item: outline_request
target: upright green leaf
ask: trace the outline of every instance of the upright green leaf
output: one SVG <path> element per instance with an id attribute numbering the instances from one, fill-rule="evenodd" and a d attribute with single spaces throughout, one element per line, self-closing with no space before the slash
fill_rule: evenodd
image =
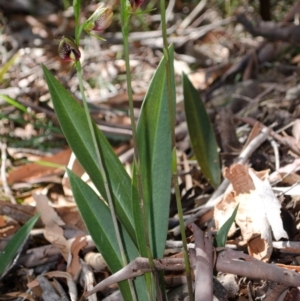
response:
<path id="1" fill-rule="evenodd" d="M 102 255 L 112 273 L 115 273 L 123 267 L 122 259 L 117 240 L 110 211 L 106 204 L 102 202 L 92 188 L 83 181 L 71 171 L 67 170 L 75 200 L 81 215 L 92 238 L 97 248 Z M 139 254 L 131 239 L 122 225 L 120 227 L 124 244 L 128 262 L 139 256 Z M 138 300 L 148 300 L 147 289 L 144 278 L 140 277 L 135 282 Z M 124 300 L 132 300 L 128 281 L 121 281 L 119 285 Z"/>
<path id="2" fill-rule="evenodd" d="M 105 188 L 98 162 L 86 115 L 83 109 L 74 98 L 49 71 L 44 65 L 43 68 L 45 76 L 49 89 L 54 107 L 63 132 L 68 142 L 76 157 L 85 170 L 89 175 L 92 181 L 105 200 L 107 200 Z M 134 227 L 133 226 L 131 184 L 131 180 L 125 169 L 114 152 L 106 138 L 94 123 L 94 129 L 98 146 L 100 152 L 111 190 L 115 207 L 116 214 L 118 218 L 124 226 L 135 243 L 136 243 Z"/>
<path id="3" fill-rule="evenodd" d="M 23 245 L 27 238 L 30 232 L 39 218 L 41 214 L 37 214 L 34 216 L 23 225 L 14 235 L 9 241 L 2 252 L 0 252 L 0 277 L 2 274 L 16 255 L 16 254 L 21 246 Z"/>
<path id="4" fill-rule="evenodd" d="M 80 15 L 80 10 L 81 0 L 73 0 L 73 6 L 75 19 L 78 19 Z"/>
<path id="5" fill-rule="evenodd" d="M 187 75 L 183 74 L 183 81 L 184 103 L 187 124 L 193 150 L 199 165 L 204 175 L 210 182 L 213 187 L 217 187 L 220 183 L 220 177 L 221 173 L 220 168 L 219 158 L 217 150 L 217 144 L 212 126 L 198 91 L 194 88 Z"/>
<path id="6" fill-rule="evenodd" d="M 230 229 L 232 225 L 235 220 L 239 205 L 239 203 L 234 210 L 232 214 L 228 220 L 224 223 L 215 236 L 214 241 L 214 246 L 217 247 L 224 247 L 226 243 L 227 237 Z"/>
<path id="7" fill-rule="evenodd" d="M 151 247 L 154 258 L 158 258 L 163 256 L 168 227 L 169 208 L 170 202 L 171 178 L 172 173 L 171 166 L 171 150 L 172 146 L 171 139 L 171 134 L 170 115 L 168 103 L 168 96 L 166 78 L 166 70 L 165 59 L 162 59 L 154 75 L 150 84 L 141 110 L 141 114 L 138 122 L 137 131 L 140 160 L 140 167 L 142 178 L 145 206 L 149 221 L 149 232 Z M 169 52 L 169 59 L 173 63 L 173 49 L 171 48 Z"/>
<path id="8" fill-rule="evenodd" d="M 139 251 L 141 255 L 141 256 L 146 257 L 148 256 L 147 251 L 147 246 L 145 234 L 146 229 L 144 228 L 145 223 L 143 215 L 139 196 L 138 189 L 137 168 L 136 163 L 134 160 L 132 175 L 133 173 L 132 180 L 132 206 L 134 222 L 134 226 L 136 234 L 136 239 Z"/>

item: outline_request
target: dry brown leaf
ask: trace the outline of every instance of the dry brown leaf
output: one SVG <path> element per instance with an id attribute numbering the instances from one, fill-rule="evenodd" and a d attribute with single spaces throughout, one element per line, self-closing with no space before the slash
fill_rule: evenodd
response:
<path id="1" fill-rule="evenodd" d="M 48 287 L 50 299 L 46 299 L 49 300 L 69 300 L 62 289 L 57 287 L 58 284 L 55 279 L 53 283 L 49 282 L 46 277 L 51 278 L 63 278 L 66 280 L 69 290 L 69 295 L 71 299 L 71 301 L 75 301 L 78 300 L 77 297 L 77 290 L 76 285 L 71 276 L 71 275 L 66 272 L 58 271 L 54 271 L 43 274 L 43 276 L 39 275 L 36 279 L 32 281 L 27 284 L 27 287 L 32 289 L 33 288 L 39 286 L 43 289 L 43 296 L 45 301 L 45 294 L 47 290 L 47 286 Z M 53 299 L 51 299 L 50 293 L 53 297 Z M 58 291 L 60 294 L 60 296 L 57 295 Z"/>
<path id="2" fill-rule="evenodd" d="M 80 261 L 79 254 L 80 250 L 86 246 L 87 245 L 86 238 L 82 236 L 83 237 L 76 237 L 72 244 L 70 249 L 71 255 L 68 265 L 67 270 L 68 273 L 72 276 L 73 280 L 77 280 L 82 268 Z"/>
<path id="3" fill-rule="evenodd" d="M 222 64 L 206 69 L 198 69 L 198 70 L 194 72 L 189 74 L 189 78 L 195 88 L 202 90 L 204 90 L 208 88 L 213 82 L 231 67 L 231 64 Z"/>
<path id="4" fill-rule="evenodd" d="M 261 130 L 262 130 L 260 125 L 259 122 L 256 122 L 251 130 L 250 135 L 249 133 L 248 138 L 245 144 L 244 145 L 243 149 L 245 149 L 253 139 L 257 137 L 261 132 Z"/>
<path id="5" fill-rule="evenodd" d="M 3 238 L 8 237 L 16 233 L 20 226 L 17 221 L 16 221 L 9 216 L 4 217 L 0 216 L 1 217 L 0 234 L 0 238 Z"/>
<path id="6" fill-rule="evenodd" d="M 233 165 L 229 168 L 225 168 L 224 171 L 224 176 L 230 181 L 233 186 L 234 191 L 236 195 L 247 193 L 251 192 L 250 191 L 255 189 L 255 188 L 248 171 L 249 167 L 245 165 L 240 164 L 236 164 L 234 165 Z"/>
<path id="7" fill-rule="evenodd" d="M 46 176 L 53 175 L 60 173 L 64 171 L 64 167 L 52 167 L 43 165 L 36 163 L 31 163 L 20 166 L 9 173 L 8 178 L 8 183 L 12 184 L 19 182 L 25 182 L 36 181 L 36 180 Z M 52 156 L 41 157 L 39 161 L 42 161 L 63 166 L 67 165 L 71 154 L 71 150 L 67 149 L 60 152 Z"/>
<path id="8" fill-rule="evenodd" d="M 45 226 L 44 233 L 45 238 L 51 243 L 57 247 L 61 252 L 65 260 L 68 261 L 69 252 L 70 248 L 70 244 L 68 240 L 64 236 L 64 232 L 61 226 L 65 224 L 60 218 L 54 209 L 50 206 L 48 202 L 48 198 L 44 195 L 40 194 L 34 194 L 33 196 L 36 202 L 36 207 L 38 212 L 41 212 L 41 218 Z"/>
<path id="9" fill-rule="evenodd" d="M 256 173 L 246 165 L 236 164 L 224 170 L 224 176 L 228 178 L 232 184 L 233 190 L 229 190 L 220 204 L 215 207 L 215 222 L 218 230 L 231 215 L 235 207 L 239 204 L 239 208 L 236 217 L 236 222 L 239 226 L 241 230 L 243 240 L 240 244 L 248 244 L 249 253 L 256 258 L 262 260 L 267 261 L 270 257 L 272 250 L 272 231 L 276 240 L 288 237 L 283 227 L 280 215 L 280 203 L 275 196 L 269 183 L 266 177 L 266 171 Z M 234 225 L 228 234 L 233 235 Z"/>
<path id="10" fill-rule="evenodd" d="M 268 261 L 272 253 L 272 246 L 269 241 L 262 239 L 260 235 L 252 239 L 248 242 L 248 250 L 249 254 L 257 259 L 264 261 Z"/>

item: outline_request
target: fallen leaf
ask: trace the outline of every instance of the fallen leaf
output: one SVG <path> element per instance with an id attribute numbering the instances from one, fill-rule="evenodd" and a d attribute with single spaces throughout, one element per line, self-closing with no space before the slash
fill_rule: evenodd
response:
<path id="1" fill-rule="evenodd" d="M 224 172 L 224 176 L 228 178 L 232 185 L 232 189 L 227 191 L 222 201 L 216 206 L 214 215 L 217 229 L 221 227 L 231 215 L 235 207 L 239 204 L 239 208 L 235 220 L 238 226 L 240 227 L 243 240 L 240 244 L 247 244 L 249 253 L 255 258 L 266 261 L 270 258 L 272 251 L 272 231 L 276 240 L 283 238 L 288 238 L 287 234 L 283 228 L 282 220 L 280 214 L 281 204 L 274 194 L 271 186 L 267 178 L 267 172 L 263 171 L 258 173 L 253 170 L 246 165 L 238 164 L 234 164 L 229 168 L 225 168 Z M 233 234 L 235 224 L 230 230 L 229 235 Z"/>
<path id="2" fill-rule="evenodd" d="M 60 152 L 52 156 L 41 157 L 37 163 L 29 163 L 21 166 L 11 171 L 8 176 L 8 183 L 13 184 L 19 182 L 27 182 L 36 181 L 36 180 L 46 176 L 53 175 L 64 172 L 64 166 L 67 165 L 69 159 L 71 154 L 71 150 L 67 149 Z"/>
<path id="3" fill-rule="evenodd" d="M 86 238 L 84 237 L 76 237 L 71 246 L 70 251 L 71 255 L 68 263 L 67 272 L 71 275 L 73 280 L 77 280 L 82 268 L 80 262 L 79 253 L 81 249 L 87 245 Z"/>
<path id="4" fill-rule="evenodd" d="M 33 194 L 36 204 L 37 211 L 41 212 L 41 219 L 45 226 L 44 233 L 45 238 L 52 244 L 56 246 L 61 252 L 65 260 L 68 261 L 70 247 L 70 243 L 64 236 L 64 232 L 61 226 L 65 225 L 65 224 L 58 215 L 54 209 L 50 206 L 48 202 L 48 198 L 44 195 L 40 194 Z"/>

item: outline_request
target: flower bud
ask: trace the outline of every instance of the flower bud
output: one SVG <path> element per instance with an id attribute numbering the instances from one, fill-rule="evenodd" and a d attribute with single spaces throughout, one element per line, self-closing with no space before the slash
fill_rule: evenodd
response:
<path id="1" fill-rule="evenodd" d="M 135 11 L 140 7 L 144 0 L 129 0 L 130 5 L 130 9 L 131 11 Z"/>
<path id="2" fill-rule="evenodd" d="M 108 7 L 104 7 L 104 3 L 101 3 L 99 7 L 97 9 L 90 17 L 85 23 L 84 28 L 84 30 L 88 33 L 92 32 L 90 31 L 102 32 L 107 28 L 109 27 L 112 22 L 113 17 L 113 13 L 112 9 Z"/>
<path id="3" fill-rule="evenodd" d="M 61 41 L 60 41 L 58 49 L 59 55 L 60 58 L 65 61 L 77 61 L 80 59 L 81 55 L 80 51 L 78 47 L 75 43 L 71 38 L 63 37 L 62 37 Z"/>

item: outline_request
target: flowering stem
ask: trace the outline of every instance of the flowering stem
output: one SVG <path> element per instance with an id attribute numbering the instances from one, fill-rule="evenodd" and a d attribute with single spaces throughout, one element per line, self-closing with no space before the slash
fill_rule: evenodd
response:
<path id="1" fill-rule="evenodd" d="M 97 144 L 95 132 L 93 125 L 92 119 L 90 115 L 88 106 L 83 85 L 82 70 L 81 64 L 78 59 L 75 63 L 78 78 L 79 82 L 79 86 L 82 99 L 83 105 L 92 139 L 94 145 L 96 156 L 99 166 L 101 174 L 104 184 L 108 203 L 110 210 L 115 232 L 123 264 L 125 267 L 128 263 L 126 257 L 124 248 L 121 237 L 118 223 L 114 207 L 111 193 L 110 188 L 108 182 L 106 173 L 101 155 Z M 75 43 L 78 45 L 82 31 L 82 27 L 79 22 L 80 0 L 74 0 L 73 4 L 74 8 L 75 22 Z M 132 280 L 129 280 L 129 284 L 132 296 L 134 301 L 136 301 L 136 297 L 135 292 L 133 285 Z"/>
<path id="2" fill-rule="evenodd" d="M 112 218 L 116 235 L 124 266 L 127 265 L 127 261 L 120 233 L 116 216 L 114 208 L 111 194 L 107 178 L 106 173 L 97 143 L 92 121 L 89 111 L 83 85 L 82 74 L 82 70 L 80 61 L 77 61 L 76 64 L 77 73 L 81 95 L 85 112 L 93 142 L 95 148 L 96 156 L 100 169 L 102 178 L 104 183 L 107 199 L 111 213 Z"/>
<path id="3" fill-rule="evenodd" d="M 140 205 L 143 223 L 143 227 L 147 254 L 141 254 L 141 256 L 147 256 L 151 268 L 153 272 L 154 277 L 158 277 L 155 274 L 155 268 L 153 260 L 153 257 L 150 246 L 149 234 L 148 223 L 148 219 L 145 208 L 145 204 L 143 194 L 142 176 L 140 170 L 140 163 L 138 145 L 137 132 L 135 120 L 134 115 L 134 111 L 132 90 L 131 83 L 130 63 L 129 54 L 129 43 L 128 39 L 129 33 L 129 24 L 130 14 L 126 6 L 126 0 L 121 0 L 121 18 L 123 38 L 124 49 L 124 53 L 126 68 L 127 92 L 128 96 L 129 106 L 129 112 L 131 123 L 133 143 L 134 145 L 134 153 L 136 165 L 136 173 L 137 179 L 138 193 L 140 201 Z M 155 300 L 152 290 L 150 277 L 145 275 L 151 300 Z M 160 294 L 159 289 L 156 293 Z"/>
<path id="4" fill-rule="evenodd" d="M 167 30 L 166 17 L 165 0 L 160 0 L 161 24 L 162 28 L 163 42 L 163 46 L 166 64 L 166 75 L 168 96 L 168 100 L 170 115 L 171 124 L 173 157 L 172 179 L 175 190 L 175 194 L 178 213 L 180 223 L 181 235 L 183 243 L 184 255 L 185 266 L 187 278 L 187 282 L 189 295 L 189 300 L 192 301 L 194 300 L 194 296 L 193 292 L 192 283 L 191 271 L 188 253 L 187 246 L 187 242 L 186 238 L 184 221 L 183 217 L 183 213 L 179 188 L 178 178 L 178 174 L 176 160 L 176 151 L 175 128 L 175 111 L 173 98 L 172 87 L 172 76 L 174 76 L 171 71 L 171 63 L 168 49 Z"/>

